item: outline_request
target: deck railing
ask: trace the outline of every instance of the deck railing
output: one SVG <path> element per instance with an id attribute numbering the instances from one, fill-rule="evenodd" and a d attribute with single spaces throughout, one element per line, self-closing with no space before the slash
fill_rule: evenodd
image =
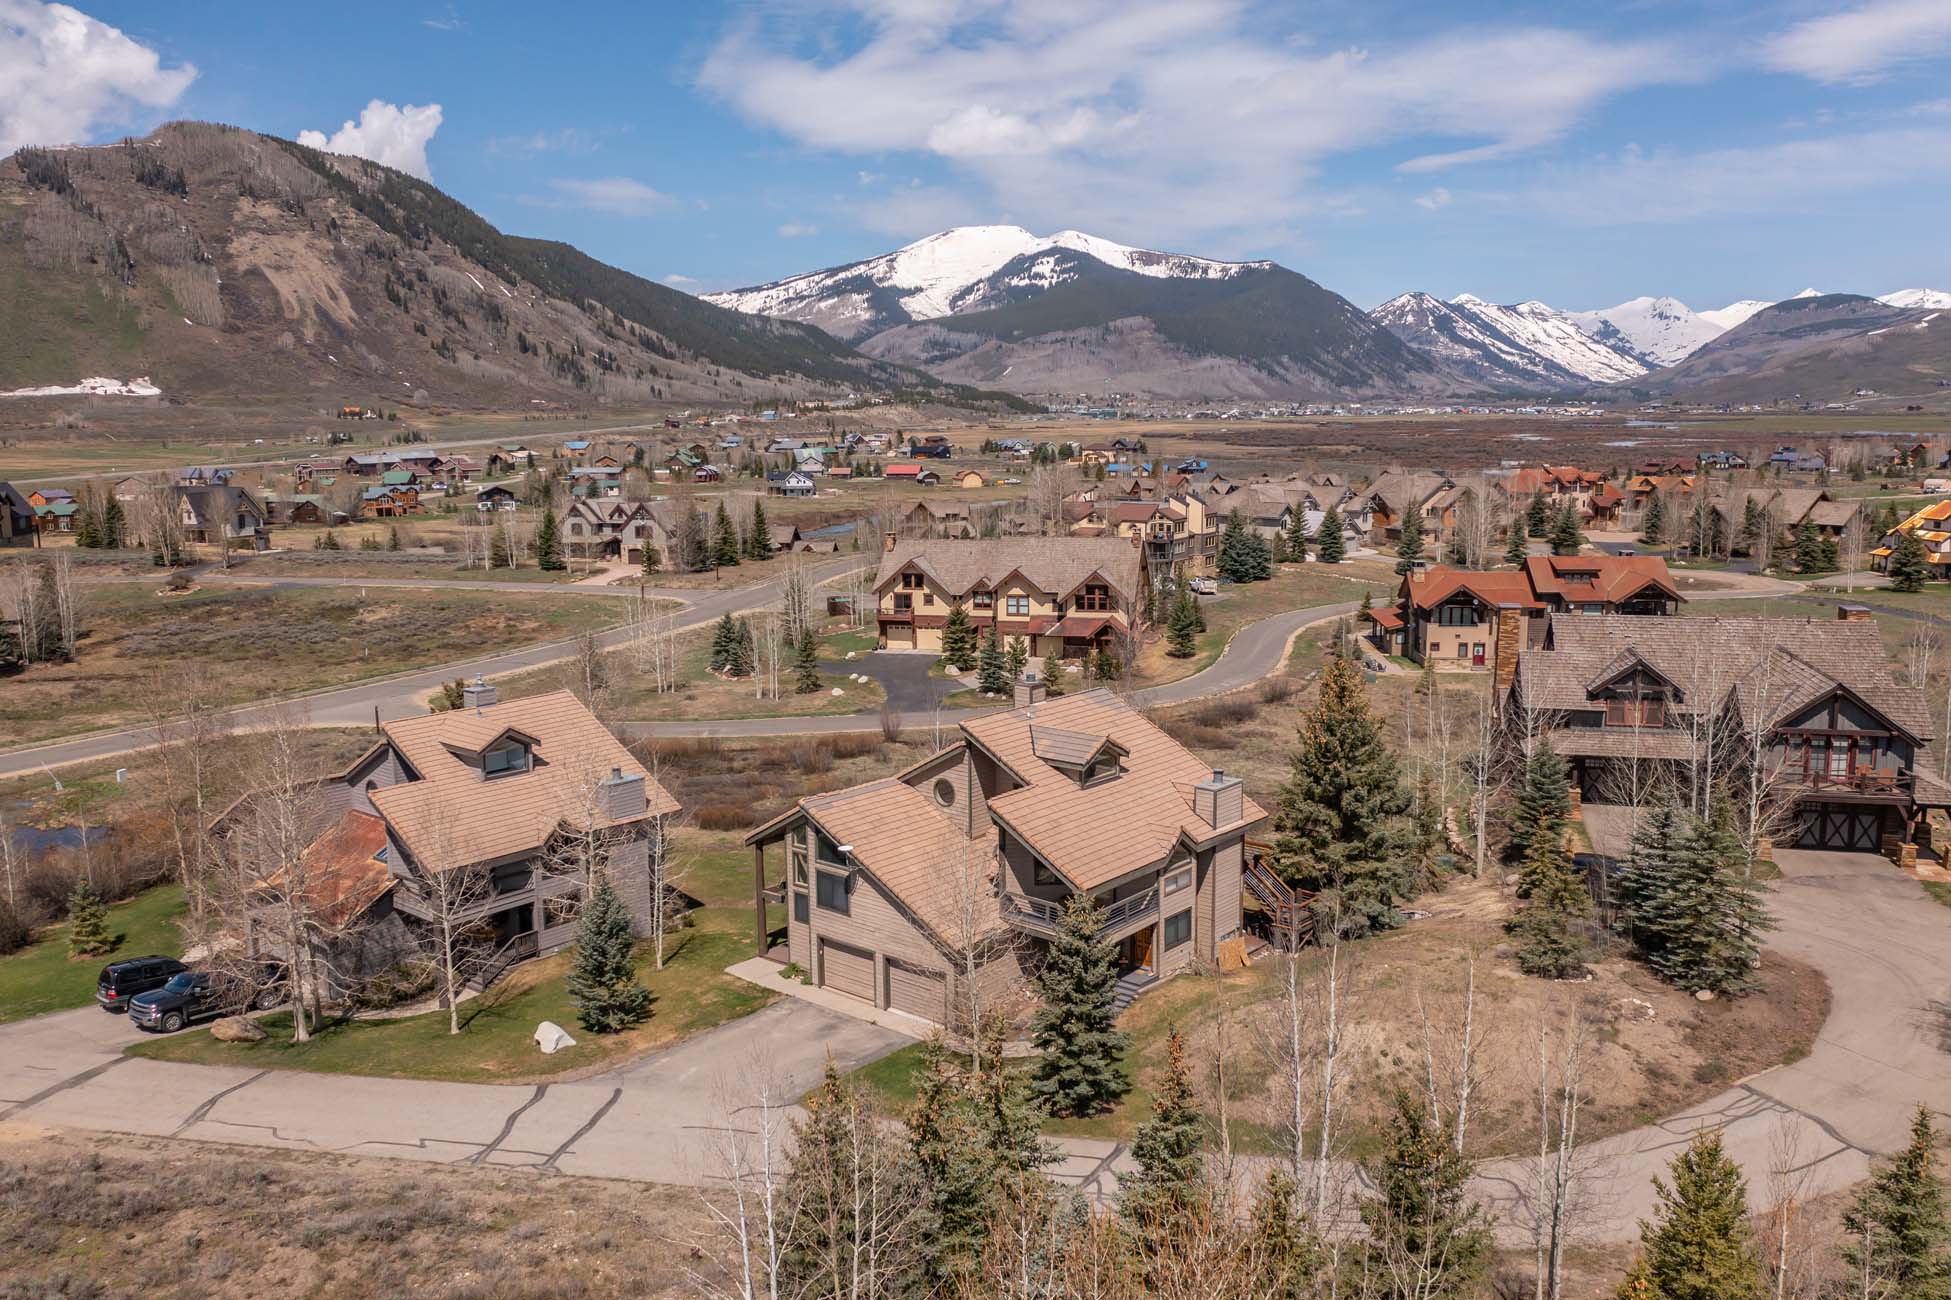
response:
<path id="1" fill-rule="evenodd" d="M 1005 889 L 1001 895 L 1001 909 L 1005 920 L 1032 930 L 1053 935 L 1060 929 L 1067 902 L 1063 900 L 1045 900 Z M 1158 888 L 1155 884 L 1143 891 L 1100 907 L 1100 929 L 1105 932 L 1111 932 L 1156 913 L 1159 907 Z"/>

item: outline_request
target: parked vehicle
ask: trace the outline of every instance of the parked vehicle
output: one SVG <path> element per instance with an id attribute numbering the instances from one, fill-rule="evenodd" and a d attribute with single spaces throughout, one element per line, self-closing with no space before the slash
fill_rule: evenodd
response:
<path id="1" fill-rule="evenodd" d="M 162 987 L 137 994 L 130 1001 L 128 1013 L 133 1023 L 144 1030 L 174 1033 L 196 1021 L 240 1013 L 253 1004 L 261 1009 L 275 1004 L 279 996 L 274 989 L 262 990 L 253 998 L 250 986 L 220 972 L 183 970 L 170 978 Z"/>
<path id="2" fill-rule="evenodd" d="M 1190 591 L 1198 595 L 1216 595 L 1218 591 L 1218 582 L 1212 577 L 1199 577 L 1191 580 L 1189 584 Z"/>
<path id="3" fill-rule="evenodd" d="M 172 978 L 188 969 L 180 960 L 152 955 L 115 962 L 103 968 L 98 977 L 96 1000 L 104 1011 L 113 1013 L 127 1010 L 133 997 L 141 993 L 161 988 Z"/>

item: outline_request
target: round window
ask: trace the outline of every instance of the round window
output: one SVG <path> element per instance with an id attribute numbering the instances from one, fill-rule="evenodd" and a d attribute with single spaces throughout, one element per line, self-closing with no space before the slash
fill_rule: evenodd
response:
<path id="1" fill-rule="evenodd" d="M 933 786 L 933 796 L 938 805 L 945 807 L 953 806 L 955 799 L 955 786 L 948 780 L 944 778 L 936 781 Z"/>

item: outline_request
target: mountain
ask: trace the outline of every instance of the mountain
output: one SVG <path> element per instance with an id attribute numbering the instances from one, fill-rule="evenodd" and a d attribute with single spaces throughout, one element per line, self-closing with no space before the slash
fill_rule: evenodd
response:
<path id="1" fill-rule="evenodd" d="M 704 295 L 707 301 L 730 309 L 811 323 L 850 343 L 899 325 L 978 310 L 1002 292 L 1047 289 L 1062 278 L 1067 259 L 1039 254 L 1079 253 L 1111 267 L 1154 278 L 1225 279 L 1272 263 L 1230 263 L 1134 248 L 1072 230 L 1042 238 L 1016 225 L 954 227 L 881 256 L 754 287 Z"/>
<path id="2" fill-rule="evenodd" d="M 1602 341 L 1614 340 L 1648 368 L 1671 365 L 1685 358 L 1706 342 L 1724 332 L 1725 327 L 1707 319 L 1672 297 L 1637 297 L 1612 308 L 1570 314 L 1589 335 Z"/>
<path id="3" fill-rule="evenodd" d="M 1411 291 L 1385 302 L 1370 314 L 1407 345 L 1423 353 L 1462 391 L 1515 392 L 1542 392 L 1581 387 L 1588 379 L 1510 335 L 1495 320 L 1464 302 L 1447 302 L 1422 291 Z"/>
<path id="4" fill-rule="evenodd" d="M 1634 392 L 1680 394 L 1697 401 L 1843 401 L 1865 388 L 1894 396 L 1935 394 L 1939 381 L 1951 380 L 1951 317 L 1856 294 L 1799 295 L 1761 310 L 1676 365 L 1652 372 L 1630 385 Z"/>
<path id="5" fill-rule="evenodd" d="M 1928 289 L 1905 289 L 1882 295 L 1877 300 L 1888 305 L 1916 309 L 1951 309 L 1951 292 Z"/>
<path id="6" fill-rule="evenodd" d="M 202 123 L 171 123 L 139 142 L 55 151 L 24 149 L 0 162 L 0 281 L 18 289 L 12 310 L 0 312 L 0 388 L 74 384 L 89 376 L 148 376 L 168 399 L 299 399 L 309 404 L 413 402 L 465 406 L 752 399 L 756 396 L 922 388 L 942 393 L 940 382 L 912 370 L 867 358 L 810 326 L 733 312 L 609 266 L 565 244 L 506 235 L 433 185 L 382 166 L 239 129 Z"/>
<path id="7" fill-rule="evenodd" d="M 945 381 L 1022 393 L 1112 392 L 1165 398 L 1254 397 L 1306 400 L 1427 393 L 1443 387 L 1438 369 L 1347 300 L 1271 261 L 1235 263 L 1129 247 L 1073 230 L 1042 238 L 1013 225 L 948 230 L 879 257 L 766 285 L 709 296 L 715 304 L 778 314 L 832 331 L 872 357 L 925 370 Z"/>
<path id="8" fill-rule="evenodd" d="M 1722 308 L 1709 310 L 1698 313 L 1700 317 L 1724 331 L 1737 326 L 1758 312 L 1774 304 L 1766 300 L 1741 300 Z"/>

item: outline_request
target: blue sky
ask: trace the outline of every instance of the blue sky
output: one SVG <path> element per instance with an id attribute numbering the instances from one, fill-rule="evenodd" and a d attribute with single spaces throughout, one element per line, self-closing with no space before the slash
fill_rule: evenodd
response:
<path id="1" fill-rule="evenodd" d="M 692 290 L 731 287 L 868 256 L 954 223 L 1013 222 L 1046 233 L 1069 226 L 1126 242 L 1221 257 L 1274 258 L 1367 306 L 1408 288 L 1591 309 L 1644 293 L 1675 295 L 1698 309 L 1817 288 L 1866 292 L 1951 284 L 1951 0 L 1632 0 L 1616 5 L 1433 3 L 1254 4 L 1236 0 L 807 0 L 746 5 L 400 3 L 291 7 L 221 0 L 175 5 L 0 0 L 0 145 L 114 138 L 176 116 L 218 120 L 322 143 L 422 172 L 506 230 L 567 240 L 627 269 Z"/>

